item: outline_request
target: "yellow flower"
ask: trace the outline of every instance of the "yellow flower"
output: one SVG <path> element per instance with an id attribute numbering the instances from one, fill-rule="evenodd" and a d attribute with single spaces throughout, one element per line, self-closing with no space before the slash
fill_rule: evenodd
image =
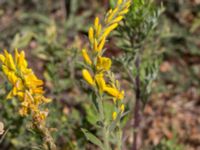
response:
<path id="1" fill-rule="evenodd" d="M 86 50 L 87 49 L 83 49 L 82 51 L 82 55 L 83 57 L 85 62 L 90 65 L 92 64 L 92 62 Z"/>
<path id="2" fill-rule="evenodd" d="M 91 26 L 89 29 L 88 35 L 90 43 L 93 43 L 94 39 L 94 30 Z"/>
<path id="3" fill-rule="evenodd" d="M 112 87 L 108 87 L 108 85 L 105 89 L 106 92 L 110 95 L 119 100 L 122 100 L 124 97 L 124 91 L 120 91 L 117 89 Z"/>
<path id="4" fill-rule="evenodd" d="M 107 28 L 106 28 L 104 32 L 100 38 L 101 40 L 107 37 L 110 33 L 112 31 L 118 26 L 118 23 L 115 23 L 113 24 Z"/>
<path id="5" fill-rule="evenodd" d="M 12 85 L 12 89 L 7 96 L 8 99 L 11 99 L 16 96 L 20 101 L 21 103 L 21 107 L 19 110 L 20 115 L 25 116 L 29 114 L 36 115 L 40 113 L 39 106 L 41 104 L 50 102 L 50 100 L 45 100 L 48 99 L 43 96 L 44 92 L 43 87 L 43 81 L 37 78 L 32 69 L 28 68 L 28 64 L 25 58 L 25 53 L 22 51 L 19 53 L 17 49 L 15 51 L 15 55 L 14 60 L 12 56 L 12 55 L 5 50 L 4 51 L 4 55 L 0 54 L 0 61 L 2 64 L 2 69 L 8 80 Z"/>
<path id="6" fill-rule="evenodd" d="M 125 16 L 119 16 L 113 20 L 112 23 L 116 23 L 121 21 L 124 17 Z"/>
<path id="7" fill-rule="evenodd" d="M 112 62 L 109 58 L 105 57 L 98 56 L 97 58 L 97 62 L 96 67 L 97 71 L 106 71 L 110 70 L 110 69 Z"/>
<path id="8" fill-rule="evenodd" d="M 93 79 L 92 78 L 92 77 L 87 69 L 83 69 L 82 72 L 83 77 L 87 83 L 91 85 L 91 86 L 95 85 L 95 83 Z"/>
<path id="9" fill-rule="evenodd" d="M 112 115 L 112 119 L 115 120 L 116 120 L 117 116 L 117 112 L 113 112 Z"/>
<path id="10" fill-rule="evenodd" d="M 99 92 L 102 94 L 106 86 L 105 80 L 104 79 L 103 74 L 98 74 L 95 76 L 95 80 L 99 89 Z"/>
<path id="11" fill-rule="evenodd" d="M 124 91 L 120 89 L 120 85 L 110 70 L 112 63 L 111 59 L 106 57 L 103 57 L 103 53 L 105 49 L 104 47 L 107 40 L 107 38 L 112 31 L 118 27 L 120 22 L 124 17 L 124 16 L 128 11 L 132 0 L 118 0 L 117 3 L 116 7 L 114 9 L 110 9 L 106 14 L 103 23 L 101 23 L 99 17 L 96 17 L 92 26 L 89 28 L 88 35 L 89 40 L 91 49 L 93 53 L 90 56 L 91 56 L 93 61 L 91 61 L 91 60 L 86 50 L 82 50 L 82 54 L 85 62 L 87 64 L 89 64 L 90 69 L 93 71 L 91 76 L 90 72 L 86 69 L 82 69 L 82 73 L 84 80 L 90 85 L 95 87 L 92 87 L 99 90 L 97 91 L 101 94 L 105 93 L 109 94 L 112 98 L 114 102 L 115 108 L 117 111 L 112 113 L 112 118 L 114 121 L 117 117 L 117 112 L 119 112 L 123 113 L 125 105 L 120 103 L 118 106 L 117 100 L 122 100 L 124 97 Z M 109 82 L 109 86 L 108 86 L 104 77 L 108 78 Z"/>
<path id="12" fill-rule="evenodd" d="M 97 51 L 100 52 L 101 52 L 105 44 L 106 38 L 103 38 L 100 42 L 97 48 Z"/>
<path id="13" fill-rule="evenodd" d="M 94 27 L 96 31 L 97 31 L 99 24 L 99 18 L 97 16 L 94 21 Z"/>
<path id="14" fill-rule="evenodd" d="M 99 52 L 98 49 L 98 44 L 97 39 L 94 39 L 93 46 L 93 51 L 95 52 Z"/>

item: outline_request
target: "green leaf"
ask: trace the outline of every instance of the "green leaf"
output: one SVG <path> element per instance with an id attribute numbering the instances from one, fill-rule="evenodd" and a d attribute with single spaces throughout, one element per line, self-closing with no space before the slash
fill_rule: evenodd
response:
<path id="1" fill-rule="evenodd" d="M 85 108 L 87 114 L 86 118 L 88 122 L 89 122 L 93 125 L 97 125 L 95 124 L 100 120 L 97 112 L 96 109 L 93 109 L 95 108 L 90 105 L 86 105 Z"/>
<path id="2" fill-rule="evenodd" d="M 102 142 L 95 136 L 87 130 L 82 128 L 83 129 L 81 129 L 85 136 L 86 136 L 87 140 L 91 142 L 99 147 L 103 150 L 104 150 L 104 147 Z"/>

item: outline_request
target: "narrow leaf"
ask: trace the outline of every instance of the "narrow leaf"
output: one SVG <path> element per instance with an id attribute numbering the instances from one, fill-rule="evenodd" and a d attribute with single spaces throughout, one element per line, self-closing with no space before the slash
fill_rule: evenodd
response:
<path id="1" fill-rule="evenodd" d="M 87 140 L 91 142 L 99 147 L 103 150 L 104 150 L 104 147 L 101 141 L 95 136 L 87 130 L 82 128 L 83 129 L 81 129 L 85 136 L 86 136 Z"/>

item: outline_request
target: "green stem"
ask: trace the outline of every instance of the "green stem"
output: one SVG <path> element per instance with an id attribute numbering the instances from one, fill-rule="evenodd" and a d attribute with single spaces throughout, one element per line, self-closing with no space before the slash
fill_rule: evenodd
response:
<path id="1" fill-rule="evenodd" d="M 34 125 L 42 135 L 43 136 L 44 144 L 44 149 L 47 150 L 57 150 L 56 146 L 54 142 L 54 140 L 50 133 L 48 128 L 46 127 L 44 122 L 39 124 L 40 123 L 35 122 Z"/>
<path id="2" fill-rule="evenodd" d="M 103 132 L 104 144 L 105 150 L 110 150 L 109 139 L 109 132 L 108 132 L 106 127 L 103 127 Z"/>
<path id="3" fill-rule="evenodd" d="M 105 150 L 110 150 L 109 139 L 109 132 L 107 126 L 105 122 L 105 117 L 103 105 L 103 97 L 101 96 L 99 96 L 98 100 L 99 110 L 101 122 L 103 123 L 102 130 L 103 139 L 104 145 Z"/>
<path id="4" fill-rule="evenodd" d="M 122 150 L 122 131 L 120 125 L 119 125 L 118 138 L 118 150 Z"/>

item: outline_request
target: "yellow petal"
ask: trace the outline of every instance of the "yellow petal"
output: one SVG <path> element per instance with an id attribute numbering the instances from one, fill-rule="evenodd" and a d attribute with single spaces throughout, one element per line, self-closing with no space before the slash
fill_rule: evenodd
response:
<path id="1" fill-rule="evenodd" d="M 1 63 L 4 63 L 5 62 L 5 58 L 1 53 L 0 55 L 0 59 Z"/>
<path id="2" fill-rule="evenodd" d="M 90 43 L 93 43 L 94 41 L 94 29 L 91 27 L 90 26 L 88 34 Z"/>
<path id="3" fill-rule="evenodd" d="M 110 69 L 112 62 L 110 58 L 98 56 L 97 59 L 96 69 L 99 71 L 106 71 L 110 70 Z"/>
<path id="4" fill-rule="evenodd" d="M 82 51 L 82 55 L 83 57 L 85 62 L 90 65 L 92 64 L 92 62 L 86 50 L 87 49 L 83 49 Z"/>
<path id="5" fill-rule="evenodd" d="M 3 65 L 2 66 L 2 70 L 5 75 L 8 76 L 11 71 L 9 70 L 7 66 Z"/>
<path id="6" fill-rule="evenodd" d="M 119 16 L 113 20 L 112 23 L 118 23 L 125 17 L 123 16 Z"/>
<path id="7" fill-rule="evenodd" d="M 10 81 L 12 85 L 15 85 L 16 81 L 17 83 L 18 78 L 15 74 L 14 72 L 10 72 L 8 76 L 7 76 L 9 81 Z"/>
<path id="8" fill-rule="evenodd" d="M 100 39 L 102 40 L 103 39 L 107 37 L 110 33 L 112 31 L 118 26 L 118 23 L 115 23 L 113 24 L 107 28 L 105 30 L 103 34 Z"/>
<path id="9" fill-rule="evenodd" d="M 95 76 L 95 80 L 97 83 L 100 94 L 101 93 L 103 92 L 106 86 L 106 84 L 104 79 L 103 74 L 98 74 Z"/>
<path id="10" fill-rule="evenodd" d="M 94 27 L 96 31 L 97 31 L 99 24 L 99 19 L 100 18 L 96 17 L 94 23 Z"/>
<path id="11" fill-rule="evenodd" d="M 96 37 L 100 37 L 99 36 L 101 32 L 102 26 L 103 25 L 99 24 L 97 29 L 96 32 Z"/>
<path id="12" fill-rule="evenodd" d="M 107 18 L 106 22 L 108 25 L 112 20 L 113 18 L 116 14 L 119 9 L 117 6 L 110 14 L 108 17 L 108 20 Z"/>
<path id="13" fill-rule="evenodd" d="M 84 69 L 83 68 L 82 73 L 83 77 L 87 83 L 93 86 L 94 85 L 95 85 L 94 81 L 91 76 L 88 70 Z"/>
<path id="14" fill-rule="evenodd" d="M 102 51 L 103 48 L 105 44 L 106 38 L 103 38 L 100 43 L 98 47 L 98 51 Z"/>
<path id="15" fill-rule="evenodd" d="M 110 95 L 114 97 L 119 100 L 122 100 L 124 96 L 124 91 L 121 91 L 121 93 L 118 89 L 110 87 L 106 87 L 104 90 Z"/>
<path id="16" fill-rule="evenodd" d="M 25 54 L 24 51 L 21 51 L 18 57 L 17 64 L 18 68 L 22 71 L 26 70 L 26 67 L 27 69 L 28 64 L 25 58 Z"/>
<path id="17" fill-rule="evenodd" d="M 93 48 L 93 49 L 95 52 L 99 52 L 98 49 L 98 44 L 96 39 L 94 39 Z"/>
<path id="18" fill-rule="evenodd" d="M 8 56 L 6 60 L 6 64 L 9 69 L 15 71 L 16 70 L 16 66 L 15 66 L 13 58 L 11 54 L 8 54 Z"/>

